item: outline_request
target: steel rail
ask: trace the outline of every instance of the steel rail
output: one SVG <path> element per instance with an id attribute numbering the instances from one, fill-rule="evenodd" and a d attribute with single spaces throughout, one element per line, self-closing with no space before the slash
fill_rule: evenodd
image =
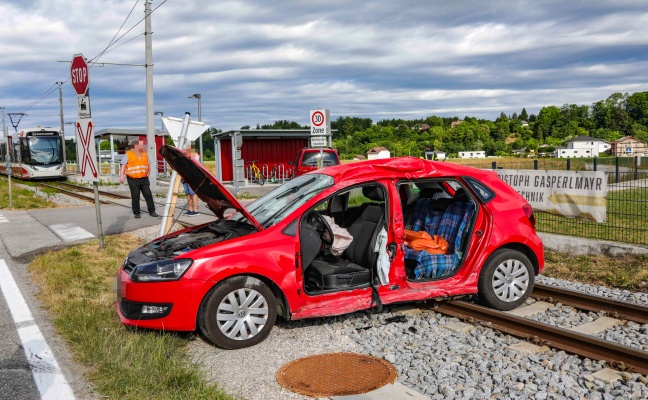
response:
<path id="1" fill-rule="evenodd" d="M 648 374 L 648 352 L 626 346 L 569 330 L 541 323 L 507 313 L 460 301 L 438 302 L 430 306 L 432 310 L 473 323 L 477 321 L 489 327 L 527 340 L 534 343 L 549 346 L 590 359 L 607 361 L 612 367 L 620 370 Z"/>
<path id="2" fill-rule="evenodd" d="M 67 195 L 73 197 L 90 202 L 94 202 L 94 199 L 86 196 L 80 193 L 74 191 L 61 188 L 61 187 L 39 182 L 38 185 L 54 189 Z M 100 199 L 100 203 L 105 204 L 111 204 L 111 202 L 105 201 Z"/>
<path id="3" fill-rule="evenodd" d="M 572 291 L 536 283 L 531 296 L 535 298 L 552 302 L 560 302 L 580 309 L 597 312 L 602 311 L 607 313 L 611 316 L 636 322 L 643 324 L 648 324 L 648 307 L 636 304 L 599 297 L 576 291 Z"/>
<path id="4" fill-rule="evenodd" d="M 57 182 L 57 184 L 70 189 L 80 190 L 81 191 L 94 193 L 94 189 L 72 184 L 61 182 Z M 109 192 L 103 191 L 99 191 L 99 194 L 108 197 L 119 199 L 130 199 L 130 197 Z"/>

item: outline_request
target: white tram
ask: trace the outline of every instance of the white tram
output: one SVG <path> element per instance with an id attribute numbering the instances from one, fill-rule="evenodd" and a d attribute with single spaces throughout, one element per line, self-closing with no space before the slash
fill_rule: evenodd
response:
<path id="1" fill-rule="evenodd" d="M 29 129 L 22 129 L 17 132 L 17 136 L 8 136 L 10 158 L 7 158 L 7 148 L 6 143 L 0 143 L 0 173 L 5 175 L 10 173 L 12 176 L 23 179 L 54 179 L 63 177 L 63 144 L 60 130 L 49 128 L 38 127 Z M 9 164 L 9 170 L 6 169 Z"/>

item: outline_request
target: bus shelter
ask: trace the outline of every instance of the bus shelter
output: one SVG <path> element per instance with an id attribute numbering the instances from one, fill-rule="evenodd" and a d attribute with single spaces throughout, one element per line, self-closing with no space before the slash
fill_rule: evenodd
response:
<path id="1" fill-rule="evenodd" d="M 99 165 L 109 164 L 106 175 L 104 168 L 99 168 L 99 175 L 119 176 L 120 162 L 130 148 L 130 141 L 138 139 L 146 139 L 146 129 L 110 128 L 106 128 L 95 132 L 95 141 L 97 154 Z M 160 147 L 166 143 L 166 137 L 168 134 L 165 130 L 155 131 L 156 153 L 156 164 L 158 169 L 158 173 L 165 176 L 170 175 L 168 167 L 159 152 Z M 111 144 L 108 150 L 101 150 L 101 143 L 107 141 Z"/>
<path id="2" fill-rule="evenodd" d="M 275 176 L 280 180 L 287 175 L 291 168 L 289 164 L 304 147 L 309 147 L 311 136 L 310 129 L 239 129 L 213 134 L 214 142 L 214 150 L 216 165 L 216 178 L 223 182 L 234 182 L 235 170 L 239 185 L 244 186 L 246 182 L 245 168 L 253 161 L 265 176 Z M 329 136 L 327 140 L 329 147 L 333 144 Z"/>

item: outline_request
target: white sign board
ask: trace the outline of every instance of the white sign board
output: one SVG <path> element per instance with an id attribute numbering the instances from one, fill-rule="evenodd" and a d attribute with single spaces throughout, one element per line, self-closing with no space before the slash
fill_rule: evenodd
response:
<path id="1" fill-rule="evenodd" d="M 312 136 L 311 139 L 311 147 L 326 147 L 327 145 L 327 137 L 325 136 Z"/>
<path id="2" fill-rule="evenodd" d="M 79 118 L 76 123 L 75 133 L 77 146 L 76 147 L 77 161 L 79 172 L 83 181 L 94 182 L 98 182 L 98 169 L 95 145 L 94 130 L 94 126 L 92 118 Z"/>
<path id="3" fill-rule="evenodd" d="M 330 126 L 330 112 L 328 108 L 323 110 L 311 110 L 310 114 L 311 136 L 326 136 L 330 135 L 331 131 Z"/>
<path id="4" fill-rule="evenodd" d="M 91 117 L 90 108 L 90 101 L 89 96 L 78 96 L 77 98 L 77 102 L 78 118 L 81 119 L 87 119 Z"/>
<path id="5" fill-rule="evenodd" d="M 573 171 L 507 170 L 502 169 L 495 171 L 502 180 L 514 188 L 520 195 L 526 199 L 535 210 L 568 217 L 574 217 L 595 222 L 605 222 L 606 218 L 607 173 L 602 171 L 591 172 Z"/>
<path id="6" fill-rule="evenodd" d="M 179 139 L 182 131 L 183 119 L 170 117 L 166 117 L 161 119 L 162 120 L 166 129 L 176 145 L 176 147 L 179 143 Z M 191 120 L 189 125 L 187 133 L 186 140 L 193 141 L 199 138 L 210 126 L 202 122 L 195 121 Z"/>

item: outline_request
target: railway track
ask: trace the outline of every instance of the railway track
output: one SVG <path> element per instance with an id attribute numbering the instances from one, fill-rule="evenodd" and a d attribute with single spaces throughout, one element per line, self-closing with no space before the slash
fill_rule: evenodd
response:
<path id="1" fill-rule="evenodd" d="M 38 185 L 44 187 L 54 189 L 69 196 L 90 202 L 94 202 L 94 189 L 92 188 L 66 183 L 62 182 L 50 183 L 39 182 Z M 100 204 L 115 204 L 124 206 L 126 205 L 110 200 L 130 200 L 130 197 L 110 192 L 102 191 L 98 191 L 100 198 Z"/>
<path id="2" fill-rule="evenodd" d="M 648 352 L 635 348 L 623 345 L 573 330 L 539 322 L 507 312 L 498 311 L 460 300 L 439 302 L 430 306 L 434 311 L 472 323 L 479 324 L 519 337 L 538 345 L 545 345 L 587 358 L 607 361 L 612 368 L 648 375 Z M 558 302 L 583 310 L 600 312 L 643 324 L 648 323 L 648 307 L 603 298 L 581 293 L 538 284 L 531 296 L 535 298 Z"/>

